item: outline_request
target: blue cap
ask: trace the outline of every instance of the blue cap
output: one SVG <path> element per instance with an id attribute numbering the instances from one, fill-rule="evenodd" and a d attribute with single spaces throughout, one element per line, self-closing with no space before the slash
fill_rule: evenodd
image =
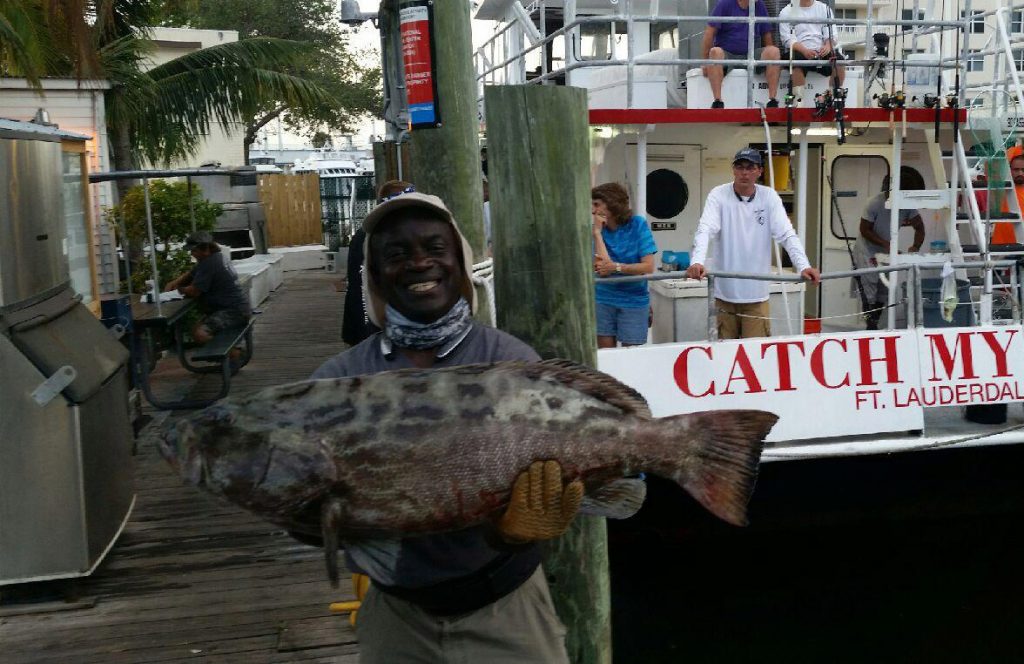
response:
<path id="1" fill-rule="evenodd" d="M 757 165 L 758 166 L 762 166 L 762 158 L 760 153 L 756 150 L 748 147 L 740 149 L 735 155 L 733 162 L 733 164 L 742 161 L 748 161 Z"/>

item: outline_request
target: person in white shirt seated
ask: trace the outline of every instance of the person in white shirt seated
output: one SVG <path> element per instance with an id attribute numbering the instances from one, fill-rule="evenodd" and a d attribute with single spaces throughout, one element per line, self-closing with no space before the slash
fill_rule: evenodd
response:
<path id="1" fill-rule="evenodd" d="M 793 63 L 792 72 L 793 96 L 798 99 L 802 97 L 806 71 L 815 71 L 831 79 L 834 67 L 830 64 L 819 66 L 800 65 L 798 61 L 831 59 L 834 52 L 836 60 L 844 60 L 845 56 L 833 38 L 834 30 L 828 23 L 807 23 L 805 19 L 834 20 L 832 10 L 824 3 L 818 0 L 795 0 L 780 11 L 779 15 L 780 21 L 779 30 L 784 52 Z M 836 63 L 835 72 L 840 88 L 845 78 L 845 67 Z M 830 80 L 830 88 L 835 83 Z"/>
<path id="2" fill-rule="evenodd" d="M 687 271 L 688 278 L 701 279 L 706 275 L 705 265 L 709 242 L 714 237 L 714 268 L 723 272 L 771 273 L 771 240 L 775 240 L 785 249 L 795 267 L 803 278 L 818 284 L 821 275 L 811 264 L 775 190 L 757 183 L 763 171 L 761 154 L 756 150 L 744 147 L 735 154 L 733 165 L 734 182 L 714 187 L 707 197 L 694 239 L 691 264 Z M 760 280 L 716 278 L 714 284 L 719 340 L 770 336 L 769 282 Z"/>

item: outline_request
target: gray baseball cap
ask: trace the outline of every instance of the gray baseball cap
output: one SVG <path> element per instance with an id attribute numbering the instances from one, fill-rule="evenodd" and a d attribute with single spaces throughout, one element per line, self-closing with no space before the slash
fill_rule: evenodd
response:
<path id="1" fill-rule="evenodd" d="M 758 166 L 763 164 L 761 155 L 757 150 L 747 147 L 739 150 L 734 156 L 733 165 L 741 161 L 748 161 Z"/>
<path id="2" fill-rule="evenodd" d="M 215 241 L 211 233 L 207 231 L 197 231 L 190 234 L 185 241 L 185 246 L 190 249 L 199 245 L 214 244 Z"/>

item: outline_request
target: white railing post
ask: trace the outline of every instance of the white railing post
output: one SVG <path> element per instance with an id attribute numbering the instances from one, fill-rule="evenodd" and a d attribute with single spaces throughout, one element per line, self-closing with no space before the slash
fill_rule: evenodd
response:
<path id="1" fill-rule="evenodd" d="M 898 261 L 899 219 L 901 187 L 902 132 L 897 128 L 893 128 L 893 154 L 888 193 L 890 208 L 890 256 L 889 263 L 894 266 Z M 897 286 L 899 274 L 894 272 L 890 278 L 890 284 L 888 296 L 887 328 L 892 330 L 895 326 L 895 307 Z"/>
<path id="2" fill-rule="evenodd" d="M 1002 42 L 1004 53 L 1007 59 L 1009 66 L 1008 68 L 1018 100 L 1024 101 L 1024 95 L 1022 95 L 1021 81 L 1018 73 L 1010 42 L 1010 40 L 1003 14 L 1008 11 L 1006 7 L 996 10 L 995 15 L 997 25 L 997 29 Z"/>
<path id="3" fill-rule="evenodd" d="M 575 64 L 574 51 L 574 34 L 579 28 L 575 28 L 564 31 L 564 70 L 565 86 L 572 86 L 572 74 L 571 65 Z M 567 26 L 576 21 L 576 0 L 565 0 L 564 4 L 563 19 L 563 27 Z"/>

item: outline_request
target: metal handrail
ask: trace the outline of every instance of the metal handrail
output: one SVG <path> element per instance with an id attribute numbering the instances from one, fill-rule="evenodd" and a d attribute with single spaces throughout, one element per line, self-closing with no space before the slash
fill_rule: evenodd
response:
<path id="1" fill-rule="evenodd" d="M 921 271 L 927 269 L 941 269 L 945 264 L 924 265 L 920 264 L 904 264 L 861 268 L 820 274 L 820 281 L 853 278 L 864 275 L 900 272 L 910 272 L 912 287 L 908 292 L 908 327 L 923 327 L 924 315 L 921 276 Z M 798 274 L 758 273 L 715 271 L 707 271 L 708 327 L 708 339 L 714 341 L 717 336 L 717 313 L 714 295 L 714 280 L 720 278 L 765 281 L 776 283 L 797 283 L 809 280 Z M 613 284 L 685 279 L 688 275 L 684 270 L 651 274 L 599 277 L 600 283 Z M 1019 262 L 1015 260 L 950 261 L 952 269 L 982 269 L 988 271 L 999 268 L 1016 268 Z M 1024 294 L 1024 285 L 1018 281 L 1015 287 L 1018 292 L 1018 302 Z"/>
<path id="2" fill-rule="evenodd" d="M 541 48 L 578 27 L 623 22 L 628 24 L 641 23 L 702 20 L 729 23 L 777 24 L 795 22 L 781 17 L 745 16 L 726 17 L 722 16 L 627 16 L 618 14 L 598 17 L 580 17 L 552 32 L 537 43 L 529 45 L 502 61 L 479 73 L 476 78 L 481 81 L 488 75 L 505 68 L 533 51 Z M 789 64 L 788 60 L 757 60 L 751 56 L 747 59 L 737 60 L 683 59 L 656 61 L 597 61 L 593 66 L 601 66 L 715 64 L 754 64 L 758 66 L 766 64 Z M 801 18 L 799 23 L 845 25 L 860 27 L 877 26 L 905 26 L 910 29 L 902 32 L 909 34 L 923 22 L 898 19 L 831 19 Z M 970 18 L 955 21 L 926 21 L 927 29 L 933 32 L 938 28 L 945 30 L 962 29 Z M 898 59 L 881 59 L 847 60 L 844 64 L 897 63 L 903 61 Z M 545 80 L 558 74 L 570 71 L 584 63 L 570 63 L 555 72 L 548 72 L 546 78 L 540 77 L 535 78 L 530 81 Z M 829 60 L 805 61 L 805 64 L 829 64 Z M 929 67 L 940 66 L 933 63 L 915 63 L 914 66 Z M 493 40 L 488 40 L 480 48 L 490 44 Z M 919 30 L 918 35 L 927 34 Z"/>

